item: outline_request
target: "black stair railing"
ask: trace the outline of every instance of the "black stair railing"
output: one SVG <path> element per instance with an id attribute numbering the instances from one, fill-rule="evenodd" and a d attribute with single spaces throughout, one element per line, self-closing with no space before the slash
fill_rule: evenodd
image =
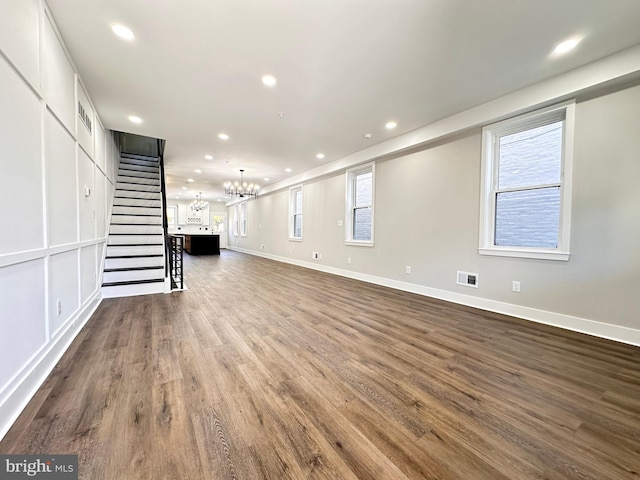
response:
<path id="1" fill-rule="evenodd" d="M 165 277 L 169 277 L 171 282 L 171 288 L 182 290 L 184 286 L 183 275 L 183 259 L 184 237 L 177 235 L 169 235 L 168 228 L 166 193 L 164 162 L 163 154 L 165 141 L 158 138 L 158 151 L 160 174 L 163 218 L 162 222 L 164 234 L 165 254 Z"/>
<path id="2" fill-rule="evenodd" d="M 161 190 L 162 206 L 163 217 L 162 222 L 164 235 L 165 253 L 165 277 L 172 277 L 171 269 L 171 262 L 169 261 L 170 251 L 170 241 L 168 231 L 167 207 L 165 177 L 163 153 L 164 149 L 164 140 L 157 139 L 157 146 L 159 162 Z"/>
<path id="3" fill-rule="evenodd" d="M 169 255 L 170 261 L 171 279 L 172 289 L 177 289 L 184 290 L 183 273 L 183 260 L 184 240 L 184 236 L 180 235 L 170 235 L 170 250 Z"/>

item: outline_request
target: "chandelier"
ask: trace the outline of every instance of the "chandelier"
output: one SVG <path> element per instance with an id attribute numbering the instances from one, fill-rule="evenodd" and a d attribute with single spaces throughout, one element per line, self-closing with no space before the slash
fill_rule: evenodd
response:
<path id="1" fill-rule="evenodd" d="M 247 185 L 243 178 L 244 170 L 240 168 L 241 177 L 240 182 L 227 182 L 224 184 L 225 192 L 225 196 L 228 198 L 236 196 L 242 198 L 248 197 L 249 198 L 257 198 L 259 189 L 259 186 L 252 183 Z"/>
<path id="2" fill-rule="evenodd" d="M 202 196 L 202 192 L 198 193 L 200 194 L 196 194 L 196 198 L 190 205 L 191 211 L 194 212 L 200 212 L 210 204 L 207 202 L 203 201 Z"/>

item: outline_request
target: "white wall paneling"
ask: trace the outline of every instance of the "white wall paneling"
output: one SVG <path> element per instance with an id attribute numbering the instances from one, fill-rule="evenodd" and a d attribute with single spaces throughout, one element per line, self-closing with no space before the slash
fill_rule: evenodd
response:
<path id="1" fill-rule="evenodd" d="M 96 213 L 96 238 L 101 239 L 105 237 L 107 233 L 107 227 L 106 223 L 109 206 L 107 205 L 106 188 L 107 179 L 99 169 L 95 169 L 95 178 L 94 193 L 91 194 L 94 196 Z"/>
<path id="2" fill-rule="evenodd" d="M 95 291 L 97 287 L 97 272 L 96 268 L 97 262 L 97 249 L 96 245 L 90 245 L 81 248 L 80 259 L 80 269 L 81 273 L 80 277 L 81 285 L 81 303 L 85 303 Z"/>
<path id="3" fill-rule="evenodd" d="M 78 242 L 78 203 L 76 193 L 78 189 L 76 175 L 76 151 L 74 138 L 48 109 L 45 114 L 45 163 L 47 194 L 47 206 L 49 242 L 51 246 L 68 244 Z"/>
<path id="4" fill-rule="evenodd" d="M 78 116 L 76 97 L 76 73 L 52 22 L 45 12 L 45 3 L 39 0 L 3 0 L 0 22 L 0 203 L 3 208 L 3 233 L 0 237 L 0 407 L 0 439 L 4 435 L 94 311 L 101 299 L 98 283 L 101 273 L 108 219 L 114 192 L 114 182 L 105 177 L 107 170 L 113 178 L 120 151 L 112 132 L 103 130 L 88 97 L 78 81 L 78 97 L 83 104 L 94 131 L 99 128 L 98 139 L 90 135 Z M 85 197 L 85 185 L 91 194 Z M 58 315 L 58 299 L 62 307 Z"/>
<path id="5" fill-rule="evenodd" d="M 69 251 L 49 256 L 49 304 L 48 308 L 49 314 L 49 330 L 51 337 L 56 336 L 62 326 L 70 320 L 80 307 L 79 298 L 79 282 L 77 274 L 72 274 L 72 272 L 77 272 L 79 268 L 78 261 L 78 250 L 74 249 Z M 58 301 L 60 301 L 60 314 L 58 314 Z"/>
<path id="6" fill-rule="evenodd" d="M 43 49 L 42 56 L 42 79 L 43 93 L 48 105 L 70 132 L 75 132 L 75 73 L 59 40 L 50 18 L 47 16 L 44 23 Z"/>
<path id="7" fill-rule="evenodd" d="M 80 241 L 92 240 L 96 238 L 96 216 L 94 213 L 96 205 L 95 178 L 95 166 L 93 162 L 82 148 L 78 147 L 77 151 L 78 159 L 78 187 L 77 192 L 79 209 L 80 231 Z"/>
<path id="8" fill-rule="evenodd" d="M 106 245 L 106 242 L 103 241 L 96 244 L 97 251 L 96 258 L 96 274 L 97 286 L 101 285 L 102 279 L 102 273 L 104 266 L 104 261 Z"/>
<path id="9" fill-rule="evenodd" d="M 0 49 L 9 60 L 15 65 L 17 69 L 37 90 L 40 86 L 39 49 L 39 41 L 40 37 L 39 22 L 40 15 L 39 8 L 39 0 L 2 0 L 2 15 L 0 15 Z"/>
<path id="10" fill-rule="evenodd" d="M 0 235 L 0 255 L 44 247 L 43 193 L 42 188 L 42 151 L 41 147 L 42 111 L 41 101 L 23 80 L 4 59 L 0 57 L 0 160 L 2 167 L 0 178 L 0 204 L 3 210 L 3 225 L 12 227 L 6 235 Z"/>
<path id="11" fill-rule="evenodd" d="M 0 349 L 2 361 L 0 361 L 0 399 L 4 393 L 3 390 L 47 341 L 45 315 L 45 278 L 44 259 L 38 259 L 17 264 L 0 269 L 0 299 L 0 312 L 2 312 L 2 335 L 0 335 Z"/>
<path id="12" fill-rule="evenodd" d="M 76 76 L 76 93 L 77 99 L 75 107 L 76 111 L 76 133 L 79 143 L 86 152 L 93 158 L 95 158 L 94 151 L 94 133 L 96 128 L 96 124 L 94 114 L 94 110 L 82 85 Z"/>
<path id="13" fill-rule="evenodd" d="M 95 141 L 94 146 L 94 158 L 97 166 L 106 174 L 107 172 L 105 160 L 106 152 L 105 133 L 105 129 L 97 119 L 97 116 L 94 127 L 95 136 L 94 137 Z"/>

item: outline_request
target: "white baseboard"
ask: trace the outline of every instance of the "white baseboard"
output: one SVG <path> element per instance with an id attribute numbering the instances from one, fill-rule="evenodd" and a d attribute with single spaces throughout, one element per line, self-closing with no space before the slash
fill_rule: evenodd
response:
<path id="1" fill-rule="evenodd" d="M 83 306 L 74 315 L 60 332 L 40 349 L 4 389 L 0 397 L 0 441 L 2 439 L 46 379 L 86 323 L 91 317 L 101 302 L 100 290 L 97 290 Z"/>
<path id="2" fill-rule="evenodd" d="M 370 275 L 315 263 L 293 259 L 256 251 L 230 246 L 229 248 L 236 251 L 324 272 L 358 280 L 391 288 L 418 294 L 484 310 L 511 316 L 611 340 L 640 347 L 640 330 L 604 323 L 588 319 L 531 308 L 445 290 L 437 289 L 378 276 Z"/>

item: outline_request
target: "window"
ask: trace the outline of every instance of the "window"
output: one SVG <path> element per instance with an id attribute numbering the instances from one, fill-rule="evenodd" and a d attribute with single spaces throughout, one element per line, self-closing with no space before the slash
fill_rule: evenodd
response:
<path id="1" fill-rule="evenodd" d="M 239 205 L 235 203 L 233 210 L 233 219 L 234 223 L 233 234 L 235 237 L 239 236 L 240 231 L 239 210 Z"/>
<path id="2" fill-rule="evenodd" d="M 504 121 L 484 128 L 483 133 L 482 193 L 481 204 L 480 245 L 479 252 L 483 254 L 559 260 L 569 260 L 570 212 L 574 103 L 570 102 Z"/>
<path id="3" fill-rule="evenodd" d="M 346 178 L 347 183 L 346 188 L 346 243 L 352 245 L 359 245 L 372 246 L 374 238 L 374 207 L 375 165 L 374 163 L 359 167 L 347 171 Z"/>
<path id="4" fill-rule="evenodd" d="M 302 185 L 293 187 L 289 190 L 289 239 L 294 240 L 302 240 L 302 213 L 303 191 Z"/>
<path id="5" fill-rule="evenodd" d="M 210 229 L 214 232 L 220 233 L 224 233 L 225 229 L 225 216 L 220 214 L 213 214 L 212 217 L 212 229 Z"/>
<path id="6" fill-rule="evenodd" d="M 247 236 L 247 202 L 245 201 L 240 204 L 240 236 L 245 237 Z"/>

